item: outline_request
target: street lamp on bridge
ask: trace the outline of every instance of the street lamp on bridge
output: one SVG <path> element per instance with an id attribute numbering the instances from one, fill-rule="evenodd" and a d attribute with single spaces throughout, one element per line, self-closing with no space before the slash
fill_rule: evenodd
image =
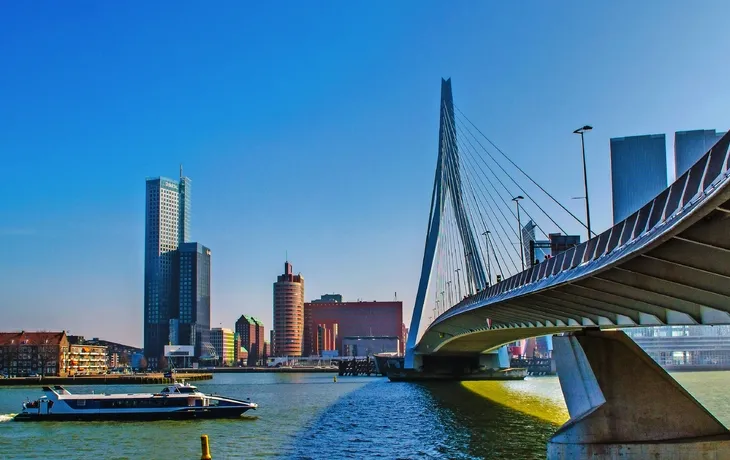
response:
<path id="1" fill-rule="evenodd" d="M 520 218 L 520 208 L 519 201 L 525 198 L 521 194 L 511 199 L 516 202 L 517 214 L 518 233 L 519 241 L 519 248 L 520 258 L 522 266 L 522 269 L 524 272 L 525 268 L 524 251 L 522 237 L 522 230 Z"/>
<path id="2" fill-rule="evenodd" d="M 461 300 L 461 293 L 460 274 L 461 268 L 457 268 L 455 271 L 457 276 L 457 294 L 458 292 L 457 300 L 456 304 L 457 303 Z"/>
<path id="3" fill-rule="evenodd" d="M 581 138 L 582 156 L 583 163 L 584 183 L 585 194 L 586 210 L 586 223 L 588 234 L 588 241 L 591 237 L 591 229 L 590 214 L 588 189 L 587 178 L 586 158 L 585 154 L 584 139 L 584 133 L 593 129 L 592 126 L 586 125 L 581 128 L 576 129 L 573 133 L 580 134 Z"/>

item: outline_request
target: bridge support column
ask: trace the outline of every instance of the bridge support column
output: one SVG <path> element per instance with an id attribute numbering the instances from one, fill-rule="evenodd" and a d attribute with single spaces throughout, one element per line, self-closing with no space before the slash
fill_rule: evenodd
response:
<path id="1" fill-rule="evenodd" d="M 622 331 L 586 330 L 554 338 L 554 353 L 560 382 L 571 419 L 560 428 L 548 443 L 548 459 L 620 459 L 624 460 L 656 458 L 667 459 L 730 459 L 730 432 Z"/>

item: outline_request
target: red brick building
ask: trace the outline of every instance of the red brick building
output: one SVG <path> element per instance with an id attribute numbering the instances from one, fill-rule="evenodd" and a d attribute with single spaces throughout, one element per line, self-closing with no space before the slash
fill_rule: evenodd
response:
<path id="1" fill-rule="evenodd" d="M 273 315 L 274 321 L 272 343 L 274 356 L 304 356 L 302 344 L 303 328 L 304 278 L 299 274 L 294 276 L 292 265 L 287 261 L 285 265 L 285 272 L 277 277 L 277 281 L 273 285 L 274 302 Z"/>
<path id="2" fill-rule="evenodd" d="M 400 338 L 400 352 L 404 353 L 405 339 L 403 335 L 402 301 L 372 301 L 344 302 L 319 300 L 304 304 L 304 325 L 303 356 L 318 355 L 324 350 L 335 349 L 342 353 L 342 337 L 365 336 L 391 336 Z"/>
<path id="3" fill-rule="evenodd" d="M 66 376 L 68 371 L 69 353 L 69 342 L 65 332 L 28 332 L 23 331 L 0 333 L 0 373 L 15 376 L 27 376 L 33 374 L 49 376 Z"/>
<path id="4" fill-rule="evenodd" d="M 248 359 L 242 365 L 255 366 L 262 364 L 264 352 L 265 330 L 263 323 L 255 317 L 243 315 L 235 322 L 235 332 L 240 335 L 241 341 L 241 345 L 248 350 Z"/>

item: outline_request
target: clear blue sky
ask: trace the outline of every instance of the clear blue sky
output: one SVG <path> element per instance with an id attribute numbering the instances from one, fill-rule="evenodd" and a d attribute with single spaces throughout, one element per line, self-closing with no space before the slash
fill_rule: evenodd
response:
<path id="1" fill-rule="evenodd" d="M 74 333 L 142 344 L 144 185 L 145 176 L 176 176 L 180 162 L 193 181 L 193 238 L 213 249 L 213 325 L 231 326 L 240 313 L 255 314 L 271 325 L 272 281 L 282 271 L 286 250 L 296 270 L 305 275 L 307 299 L 335 291 L 350 299 L 403 299 L 409 319 L 419 274 L 437 146 L 440 77 L 453 77 L 455 103 L 513 158 L 578 213 L 583 203 L 569 199 L 582 194 L 579 141 L 572 130 L 588 122 L 596 128 L 586 136 L 594 225 L 602 230 L 610 224 L 609 137 L 690 129 L 730 127 L 726 25 L 730 4 L 722 1 L 512 2 L 284 2 L 271 3 L 217 2 L 215 6 L 186 2 L 86 2 L 63 3 L 5 2 L 0 20 L 0 227 L 4 253 L 0 259 L 0 329 L 66 329 Z"/>

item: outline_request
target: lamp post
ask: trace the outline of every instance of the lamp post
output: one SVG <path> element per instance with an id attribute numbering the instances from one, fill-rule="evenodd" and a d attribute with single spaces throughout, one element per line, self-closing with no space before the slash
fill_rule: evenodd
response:
<path id="1" fill-rule="evenodd" d="M 458 293 L 457 300 L 456 304 L 457 303 L 461 301 L 461 292 L 460 288 L 461 288 L 460 280 L 460 276 L 459 272 L 461 271 L 461 268 L 457 268 L 455 271 L 457 275 L 457 291 Z"/>
<path id="2" fill-rule="evenodd" d="M 520 208 L 519 201 L 525 198 L 521 194 L 511 199 L 516 202 L 517 214 L 518 235 L 519 239 L 519 250 L 522 267 L 523 272 L 525 270 L 524 251 L 522 237 L 522 231 L 520 217 Z"/>
<path id="3" fill-rule="evenodd" d="M 491 270 L 490 263 L 489 242 L 490 236 L 489 236 L 491 232 L 487 229 L 486 231 L 481 234 L 484 235 L 486 239 L 486 249 L 487 269 L 488 285 L 487 287 L 491 286 Z"/>
<path id="4" fill-rule="evenodd" d="M 582 127 L 577 129 L 572 133 L 580 134 L 581 138 L 582 156 L 583 164 L 584 186 L 585 191 L 586 213 L 586 223 L 588 235 L 588 240 L 590 239 L 592 234 L 591 229 L 590 214 L 589 199 L 588 190 L 587 175 L 586 160 L 584 142 L 584 133 L 593 129 L 592 126 L 586 125 Z"/>

